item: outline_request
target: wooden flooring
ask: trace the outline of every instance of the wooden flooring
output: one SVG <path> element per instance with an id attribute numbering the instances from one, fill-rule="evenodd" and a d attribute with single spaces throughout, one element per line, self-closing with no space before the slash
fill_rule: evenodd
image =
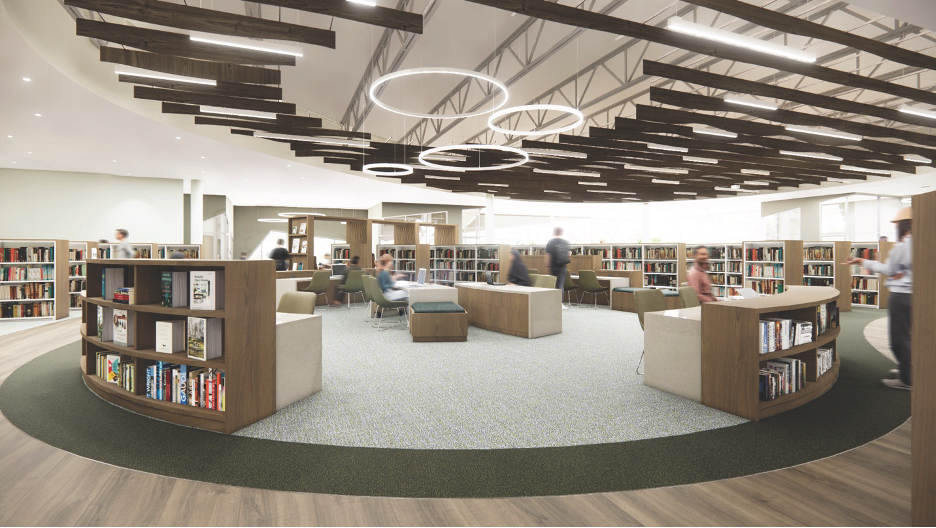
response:
<path id="1" fill-rule="evenodd" d="M 185 481 L 114 467 L 66 453 L 26 436 L 0 415 L 0 525 L 28 526 L 33 525 L 184 525 L 207 526 L 270 525 L 564 525 L 824 525 L 910 525 L 910 421 L 889 434 L 860 448 L 820 461 L 763 474 L 687 486 L 575 496 L 497 499 L 401 499 L 337 496 L 270 491 Z M 78 339 L 78 320 L 68 320 L 0 338 L 0 382 L 21 364 L 43 353 Z"/>

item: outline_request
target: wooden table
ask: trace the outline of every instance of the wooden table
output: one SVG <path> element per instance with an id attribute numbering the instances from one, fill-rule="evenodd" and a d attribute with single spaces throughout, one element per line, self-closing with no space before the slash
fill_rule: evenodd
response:
<path id="1" fill-rule="evenodd" d="M 532 338 L 561 333 L 562 327 L 561 292 L 557 289 L 516 286 L 493 286 L 485 283 L 465 282 L 458 282 L 454 284 L 458 292 L 458 303 L 467 311 L 470 325 L 492 331 L 521 337 Z"/>

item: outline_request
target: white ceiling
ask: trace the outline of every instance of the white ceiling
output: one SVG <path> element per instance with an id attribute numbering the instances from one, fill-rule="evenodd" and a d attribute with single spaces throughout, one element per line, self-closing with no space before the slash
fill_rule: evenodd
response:
<path id="1" fill-rule="evenodd" d="M 0 167 L 110 173 L 122 175 L 204 179 L 206 192 L 229 195 L 236 204 L 259 205 L 366 207 L 384 201 L 484 205 L 482 196 L 443 192 L 350 174 L 307 158 L 295 159 L 285 145 L 229 134 L 226 129 L 193 125 L 191 117 L 161 114 L 159 102 L 132 99 L 132 86 L 117 82 L 111 66 L 97 62 L 97 50 L 88 39 L 74 36 L 74 23 L 58 0 L 1 0 L 0 23 Z M 337 50 L 303 45 L 305 55 L 296 67 L 283 68 L 284 98 L 308 112 L 338 121 L 343 114 L 384 29 L 349 21 L 261 6 L 261 16 L 321 27 L 333 27 L 337 36 Z M 438 0 L 439 4 L 423 35 L 416 38 L 402 68 L 443 65 L 473 70 L 527 18 L 460 0 Z M 650 45 L 645 51 L 636 46 L 608 61 L 608 69 L 578 83 L 579 107 L 593 118 L 590 124 L 603 126 L 616 115 L 629 116 L 634 110 L 629 101 L 648 103 L 646 95 L 633 99 L 660 79 L 638 79 L 621 87 L 619 79 L 642 58 L 670 61 L 682 54 L 664 46 Z M 600 32 L 584 31 L 510 87 L 510 104 L 526 104 L 597 59 L 622 47 L 627 41 Z M 383 94 L 389 103 L 424 112 L 452 88 L 457 79 L 440 77 L 396 82 Z M 859 8 L 835 11 L 824 23 L 874 38 L 893 28 L 893 21 Z M 629 0 L 609 14 L 646 23 L 660 23 L 686 4 L 653 0 Z M 381 138 L 399 138 L 416 122 L 375 107 L 362 128 Z M 897 65 L 865 56 L 857 62 L 852 55 L 826 65 L 866 73 L 877 66 L 874 76 L 900 71 Z M 485 129 L 486 117 L 463 120 L 453 130 L 434 141 L 433 145 L 461 142 Z M 535 57 L 577 30 L 546 22 L 535 49 L 525 48 Z M 776 72 L 722 61 L 712 66 L 710 71 L 758 80 Z M 793 76 L 777 83 L 817 93 L 840 87 Z M 788 44 L 809 48 L 822 56 L 842 48 L 838 45 L 789 36 Z M 919 34 L 901 41 L 901 46 L 931 54 L 936 41 Z M 240 0 L 199 0 L 205 7 L 243 13 L 246 5 Z M 497 78 L 505 80 L 520 71 L 515 56 L 505 54 Z M 931 87 L 936 76 L 931 71 L 920 77 L 908 75 L 893 82 Z M 836 0 L 796 2 L 792 15 L 815 11 Z M 853 91 L 844 97 L 870 102 L 889 99 L 881 94 Z M 734 30 L 744 24 L 723 14 L 714 25 Z M 788 5 L 788 0 L 748 0 L 775 9 Z M 698 21 L 711 23 L 715 13 L 699 9 Z M 591 10 L 599 10 L 613 0 L 596 0 Z M 691 67 L 703 58 L 692 56 L 680 64 Z M 413 10 L 421 12 L 429 0 L 416 0 Z M 382 6 L 396 7 L 396 0 L 378 0 Z M 495 135 L 489 139 L 503 144 L 508 138 Z M 931 0 L 917 0 L 916 5 L 931 5 Z M 851 186 L 833 185 L 837 193 Z M 796 110 L 810 112 L 819 110 L 803 107 Z M 770 33 L 762 29 L 749 35 Z"/>

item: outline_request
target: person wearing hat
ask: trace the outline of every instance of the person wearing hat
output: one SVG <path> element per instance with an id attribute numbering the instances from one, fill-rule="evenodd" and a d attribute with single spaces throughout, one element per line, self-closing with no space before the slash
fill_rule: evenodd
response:
<path id="1" fill-rule="evenodd" d="M 891 347 L 900 367 L 890 372 L 898 379 L 885 379 L 881 382 L 888 387 L 907 390 L 912 389 L 911 368 L 912 247 L 911 235 L 912 219 L 912 209 L 908 207 L 900 210 L 892 222 L 896 224 L 898 242 L 890 253 L 886 263 L 851 257 L 844 264 L 858 264 L 871 271 L 888 277 L 886 286 L 890 289 L 889 306 L 889 334 Z"/>

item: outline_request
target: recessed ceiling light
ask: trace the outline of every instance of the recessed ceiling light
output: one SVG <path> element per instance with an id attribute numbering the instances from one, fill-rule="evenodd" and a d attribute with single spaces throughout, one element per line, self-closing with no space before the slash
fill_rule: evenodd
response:
<path id="1" fill-rule="evenodd" d="M 288 165 L 287 163 L 286 167 L 289 168 L 293 167 L 291 166 L 293 165 Z"/>
<path id="2" fill-rule="evenodd" d="M 7 135 L 7 138 L 13 138 L 13 136 L 11 135 Z"/>
<path id="3" fill-rule="evenodd" d="M 778 152 L 783 155 L 802 157 L 826 160 L 831 161 L 843 161 L 843 158 L 837 156 L 820 153 L 807 152 L 789 151 L 781 150 Z"/>
<path id="4" fill-rule="evenodd" d="M 116 160 L 112 160 L 112 162 L 116 163 L 118 161 Z"/>
<path id="5" fill-rule="evenodd" d="M 42 114 L 38 113 L 33 114 L 37 117 L 41 117 Z"/>
<path id="6" fill-rule="evenodd" d="M 23 77 L 22 80 L 26 82 L 31 82 L 31 78 L 25 77 Z"/>
<path id="7" fill-rule="evenodd" d="M 805 133 L 827 137 L 858 141 L 863 140 L 862 136 L 841 132 L 836 130 L 812 127 L 788 125 L 784 127 L 787 131 L 794 132 Z"/>
<path id="8" fill-rule="evenodd" d="M 176 136 L 175 138 L 176 140 L 180 140 L 183 139 L 179 136 Z"/>
<path id="9" fill-rule="evenodd" d="M 777 106 L 748 97 L 730 94 L 723 96 L 724 102 L 735 104 L 769 110 L 777 110 Z"/>
<path id="10" fill-rule="evenodd" d="M 651 143 L 647 143 L 647 147 L 651 149 L 667 151 L 680 152 L 684 153 L 688 152 L 688 148 L 673 146 L 658 144 Z"/>
<path id="11" fill-rule="evenodd" d="M 13 161 L 12 164 L 17 164 L 17 162 L 15 161 Z"/>
<path id="12" fill-rule="evenodd" d="M 204 156 L 200 156 L 201 159 L 206 159 L 206 157 Z"/>
<path id="13" fill-rule="evenodd" d="M 26 153 L 29 155 L 34 154 L 30 151 Z"/>
<path id="14" fill-rule="evenodd" d="M 813 63 L 817 60 L 817 56 L 804 50 L 767 41 L 687 21 L 678 17 L 671 17 L 667 23 L 667 29 L 686 34 L 735 46 L 802 62 Z"/>
<path id="15" fill-rule="evenodd" d="M 203 171 L 200 172 L 203 174 L 205 174 L 207 172 L 203 170 Z"/>

